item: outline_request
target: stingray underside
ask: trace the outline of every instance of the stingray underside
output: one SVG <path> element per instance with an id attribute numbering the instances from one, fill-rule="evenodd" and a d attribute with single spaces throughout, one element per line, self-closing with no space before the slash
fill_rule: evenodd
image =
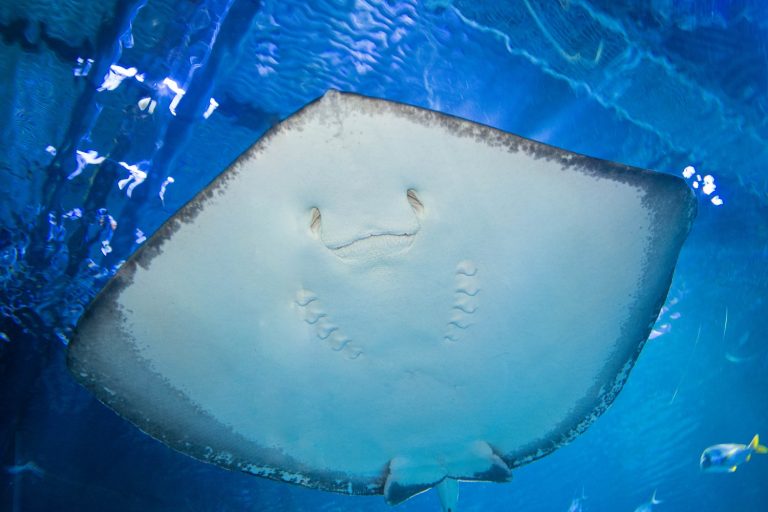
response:
<path id="1" fill-rule="evenodd" d="M 276 126 L 156 232 L 121 268 L 83 315 L 67 353 L 71 373 L 103 402 L 153 437 L 200 460 L 270 478 L 350 494 L 384 494 L 393 503 L 446 480 L 509 480 L 511 469 L 548 454 L 583 431 L 607 408 L 623 385 L 665 300 L 679 251 L 695 215 L 695 202 L 685 183 L 675 177 L 578 155 L 458 118 L 392 102 L 332 91 Z"/>

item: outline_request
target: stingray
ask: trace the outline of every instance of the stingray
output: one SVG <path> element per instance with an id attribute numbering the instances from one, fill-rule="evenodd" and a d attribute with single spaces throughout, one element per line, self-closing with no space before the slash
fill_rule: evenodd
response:
<path id="1" fill-rule="evenodd" d="M 382 494 L 391 505 L 436 486 L 444 510 L 455 510 L 459 481 L 509 481 L 513 469 L 546 455 L 581 434 L 615 399 L 646 340 L 668 291 L 677 257 L 695 215 L 695 200 L 685 183 L 676 177 L 579 155 L 452 116 L 389 101 L 330 91 L 273 128 L 158 230 L 121 268 L 83 314 L 67 353 L 71 373 L 100 400 L 147 433 L 183 453 L 223 467 L 308 487 L 355 495 Z"/>

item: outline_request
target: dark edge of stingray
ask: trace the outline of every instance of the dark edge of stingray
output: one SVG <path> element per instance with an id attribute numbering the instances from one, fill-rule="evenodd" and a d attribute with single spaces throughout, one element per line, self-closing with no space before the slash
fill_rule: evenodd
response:
<path id="1" fill-rule="evenodd" d="M 162 247 L 182 224 L 191 223 L 215 194 L 222 194 L 231 178 L 239 172 L 241 164 L 268 144 L 271 138 L 285 130 L 299 126 L 313 114 L 321 101 L 351 100 L 372 114 L 385 110 L 415 122 L 429 125 L 437 123 L 458 136 L 471 137 L 495 147 L 505 147 L 511 152 L 523 151 L 537 159 L 555 160 L 564 168 L 575 168 L 584 173 L 629 183 L 652 174 L 659 193 L 667 192 L 663 213 L 657 210 L 653 225 L 662 225 L 666 219 L 684 219 L 675 242 L 675 251 L 670 251 L 666 262 L 653 242 L 646 257 L 646 272 L 650 272 L 656 261 L 662 260 L 661 266 L 672 268 L 695 217 L 697 205 L 692 192 L 681 178 L 577 154 L 451 115 L 387 100 L 331 90 L 309 103 L 270 129 L 253 145 L 165 222 L 126 262 L 98 294 L 79 320 L 67 351 L 67 364 L 75 379 L 115 412 L 132 399 L 145 403 L 142 413 L 136 408 L 124 417 L 144 432 L 174 449 L 201 461 L 275 480 L 338 493 L 360 495 L 381 494 L 389 471 L 388 462 L 384 460 L 379 478 L 355 479 L 346 473 L 311 470 L 276 449 L 268 449 L 249 441 L 195 406 L 184 394 L 175 389 L 160 375 L 154 374 L 142 385 L 147 392 L 125 399 L 96 384 L 101 376 L 90 374 L 78 366 L 77 355 L 89 351 L 79 343 L 82 326 L 95 317 L 105 317 L 114 325 L 122 325 L 123 317 L 117 302 L 120 293 L 131 284 L 137 265 L 146 268 L 162 253 Z M 651 316 L 637 320 L 632 327 L 644 333 L 637 341 L 636 349 L 621 358 L 622 363 L 604 368 L 602 382 L 612 382 L 610 389 L 593 389 L 576 404 L 570 418 L 529 446 L 511 453 L 496 453 L 512 469 L 543 457 L 572 440 L 587 429 L 611 404 L 623 386 L 649 335 L 667 295 L 673 272 L 665 277 L 665 292 L 659 296 Z M 165 388 L 181 402 L 187 402 L 197 418 L 206 417 L 211 421 L 202 431 L 170 431 L 149 420 L 149 416 L 162 417 L 162 404 L 152 401 L 152 390 Z M 144 362 L 137 353 L 113 342 L 103 341 L 110 344 L 110 357 L 121 357 L 140 365 Z M 262 457 L 259 463 L 237 459 L 226 452 L 229 445 L 241 452 L 246 446 Z M 212 434 L 220 441 L 218 451 L 206 450 L 197 438 Z M 498 480 L 491 474 L 466 478 L 474 480 Z M 280 468 L 287 462 L 292 468 L 291 472 Z"/>

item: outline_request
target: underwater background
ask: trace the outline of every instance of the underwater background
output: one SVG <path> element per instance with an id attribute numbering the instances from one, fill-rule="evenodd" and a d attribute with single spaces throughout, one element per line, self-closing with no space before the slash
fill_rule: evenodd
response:
<path id="1" fill-rule="evenodd" d="M 657 494 L 659 511 L 768 511 L 768 456 L 757 455 L 732 474 L 702 474 L 698 457 L 708 445 L 749 442 L 756 433 L 768 439 L 768 39 L 768 4 L 761 0 L 532 0 L 481 2 L 465 0 L 398 1 L 154 0 L 0 0 L 0 457 L 0 511 L 390 511 L 382 497 L 351 497 L 311 490 L 221 470 L 176 453 L 119 418 L 73 381 L 64 364 L 65 346 L 83 309 L 120 265 L 161 224 L 270 127 L 331 88 L 403 102 L 459 116 L 580 153 L 677 175 L 686 179 L 699 199 L 699 215 L 682 253 L 665 307 L 626 385 L 610 409 L 572 444 L 515 471 L 511 484 L 461 484 L 460 511 L 633 511 Z M 440 509 L 434 492 L 418 495 L 395 509 L 403 512 Z M 233 234 L 242 228 L 231 219 Z"/>

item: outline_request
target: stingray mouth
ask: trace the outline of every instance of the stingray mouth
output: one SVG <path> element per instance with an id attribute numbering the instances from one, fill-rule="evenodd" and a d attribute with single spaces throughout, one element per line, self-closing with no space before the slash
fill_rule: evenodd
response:
<path id="1" fill-rule="evenodd" d="M 417 232 L 411 233 L 402 233 L 396 234 L 390 233 L 370 234 L 345 243 L 332 246 L 325 244 L 328 249 L 336 256 L 343 260 L 365 260 L 376 259 L 401 253 L 409 249 L 413 244 Z"/>
<path id="2" fill-rule="evenodd" d="M 410 249 L 420 228 L 420 224 L 418 220 L 424 213 L 424 206 L 414 189 L 407 189 L 405 196 L 416 217 L 416 224 L 411 231 L 393 231 L 370 233 L 348 241 L 332 244 L 327 243 L 323 238 L 321 227 L 322 215 L 318 207 L 311 208 L 310 230 L 323 244 L 326 248 L 339 258 L 346 261 L 369 261 L 402 253 Z"/>

